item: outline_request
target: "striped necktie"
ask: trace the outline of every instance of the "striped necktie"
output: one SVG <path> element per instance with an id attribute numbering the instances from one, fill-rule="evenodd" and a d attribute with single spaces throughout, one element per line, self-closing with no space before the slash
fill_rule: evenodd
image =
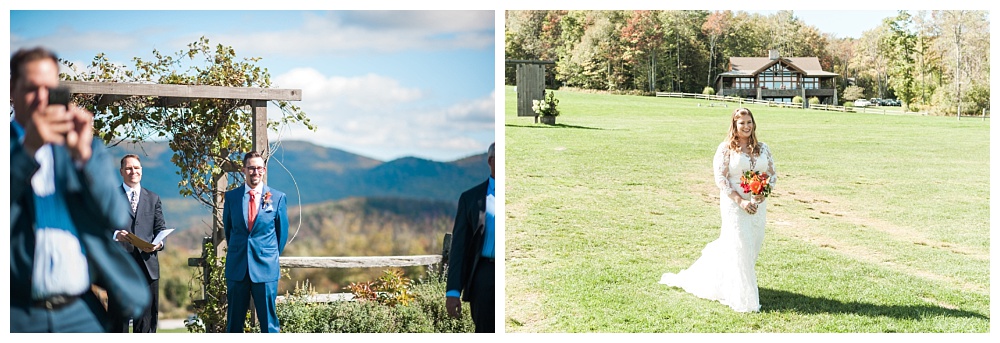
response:
<path id="1" fill-rule="evenodd" d="M 137 190 L 133 189 L 130 193 L 130 204 L 132 212 L 135 213 L 137 209 L 137 199 L 138 195 L 137 194 Z"/>

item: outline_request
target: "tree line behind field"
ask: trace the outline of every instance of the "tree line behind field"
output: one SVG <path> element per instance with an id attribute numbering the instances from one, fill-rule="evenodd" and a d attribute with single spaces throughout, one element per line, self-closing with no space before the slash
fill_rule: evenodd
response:
<path id="1" fill-rule="evenodd" d="M 897 15 L 885 18 L 878 26 L 864 31 L 861 38 L 841 38 L 820 31 L 786 10 L 767 15 L 737 11 L 652 10 L 644 11 L 593 11 L 531 10 L 505 12 L 505 58 L 520 60 L 555 60 L 556 66 L 547 68 L 546 84 L 554 89 L 562 86 L 630 93 L 676 92 L 701 93 L 706 86 L 711 86 L 716 75 L 728 71 L 729 57 L 768 57 L 768 50 L 777 49 L 782 57 L 818 57 L 824 70 L 840 74 L 835 83 L 839 95 L 850 85 L 862 88 L 862 97 L 899 99 L 908 110 L 953 115 L 959 111 L 974 114 L 989 107 L 989 23 L 987 11 L 899 11 Z M 504 81 L 514 85 L 515 67 L 508 63 Z"/>

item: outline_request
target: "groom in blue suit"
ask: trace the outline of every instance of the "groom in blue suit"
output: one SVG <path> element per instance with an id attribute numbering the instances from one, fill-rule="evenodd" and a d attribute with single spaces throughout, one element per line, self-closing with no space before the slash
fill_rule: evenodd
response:
<path id="1" fill-rule="evenodd" d="M 280 275 L 279 256 L 283 251 L 287 241 L 288 225 L 285 194 L 263 184 L 266 168 L 261 153 L 249 152 L 243 158 L 245 185 L 226 192 L 223 213 L 223 221 L 226 240 L 228 244 L 225 271 L 227 282 L 227 332 L 244 332 L 244 323 L 249 306 L 251 295 L 258 315 L 261 332 L 280 332 L 280 327 L 276 312 L 277 287 Z"/>

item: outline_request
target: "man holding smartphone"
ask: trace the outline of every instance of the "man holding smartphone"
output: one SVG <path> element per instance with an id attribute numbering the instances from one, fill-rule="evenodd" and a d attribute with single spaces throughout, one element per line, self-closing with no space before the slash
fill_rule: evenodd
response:
<path id="1" fill-rule="evenodd" d="M 11 58 L 11 94 L 14 111 L 10 139 L 10 214 L 11 218 L 10 241 L 10 310 L 11 332 L 106 332 L 109 328 L 108 311 L 124 316 L 138 316 L 150 302 L 150 293 L 138 268 L 111 238 L 115 228 L 126 227 L 129 219 L 127 202 L 119 195 L 112 160 L 102 143 L 93 139 L 93 114 L 68 102 L 68 95 L 58 99 L 50 97 L 64 92 L 53 92 L 59 85 L 57 57 L 43 48 L 17 51 Z M 104 310 L 90 286 L 96 285 L 115 294 L 117 303 Z"/>

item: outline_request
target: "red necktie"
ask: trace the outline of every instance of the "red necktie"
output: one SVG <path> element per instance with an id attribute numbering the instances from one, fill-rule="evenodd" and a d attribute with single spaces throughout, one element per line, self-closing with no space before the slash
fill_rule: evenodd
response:
<path id="1" fill-rule="evenodd" d="M 251 189 L 249 192 L 250 194 L 249 198 L 248 211 L 248 231 L 252 229 L 255 219 L 257 213 L 257 209 L 255 205 L 255 190 Z"/>

